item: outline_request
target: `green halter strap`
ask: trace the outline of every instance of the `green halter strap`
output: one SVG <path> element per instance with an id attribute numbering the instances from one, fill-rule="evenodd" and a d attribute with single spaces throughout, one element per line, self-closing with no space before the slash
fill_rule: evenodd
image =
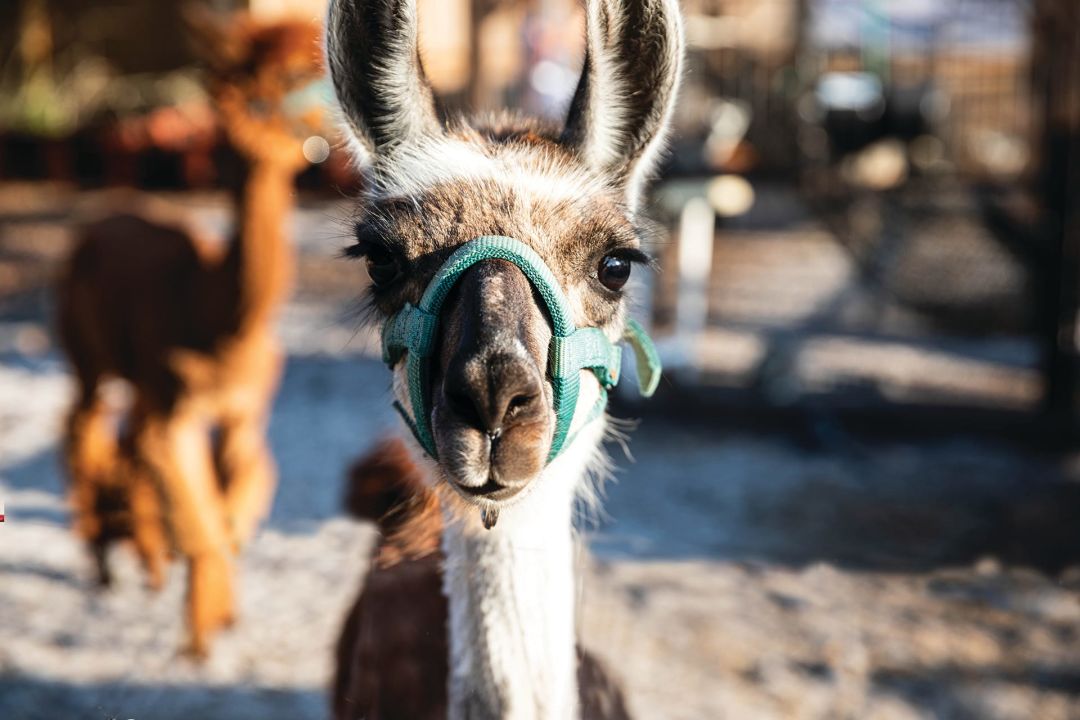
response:
<path id="1" fill-rule="evenodd" d="M 549 463 L 566 446 L 578 399 L 581 369 L 589 369 L 595 374 L 601 386 L 600 397 L 582 426 L 600 415 L 606 406 L 608 389 L 618 384 L 621 361 L 621 351 L 597 328 L 576 328 L 570 316 L 569 304 L 550 269 L 535 251 L 520 241 L 504 236 L 481 236 L 466 243 L 456 250 L 438 271 L 425 291 L 418 306 L 408 304 L 385 323 L 382 335 L 383 361 L 392 368 L 405 356 L 408 388 L 414 418 L 396 401 L 395 406 L 421 445 L 433 459 L 438 456 L 430 425 L 428 362 L 434 347 L 442 305 L 451 289 L 469 267 L 485 259 L 502 259 L 518 266 L 536 289 L 545 303 L 553 323 L 553 336 L 549 352 L 548 374 L 552 384 L 556 426 L 548 459 Z M 623 338 L 634 348 L 641 394 L 648 397 L 655 391 L 661 372 L 660 356 L 641 325 L 630 319 Z"/>

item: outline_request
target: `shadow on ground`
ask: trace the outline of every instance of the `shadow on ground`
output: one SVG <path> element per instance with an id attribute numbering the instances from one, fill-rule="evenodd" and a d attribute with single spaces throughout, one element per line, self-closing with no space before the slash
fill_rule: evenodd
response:
<path id="1" fill-rule="evenodd" d="M 910 671 L 879 671 L 872 676 L 873 683 L 883 691 L 900 696 L 915 707 L 935 709 L 937 716 L 957 720 L 980 720 L 987 717 L 1003 717 L 1000 706 L 996 707 L 985 698 L 996 694 L 1003 696 L 1018 689 L 1032 689 L 1073 697 L 1080 696 L 1080 672 L 1076 668 L 1049 666 L 1011 668 L 1007 667 L 986 667 L 970 668 L 951 666 L 922 668 Z"/>
<path id="2" fill-rule="evenodd" d="M 81 684 L 17 675 L 0 676 L 0 712 L 6 706 L 20 709 L 18 720 L 55 720 L 59 718 L 82 718 L 86 720 L 117 720 L 147 718 L 158 720 L 290 720 L 323 717 L 327 714 L 327 695 L 321 690 L 299 689 L 294 690 L 245 686 L 163 685 L 140 685 L 117 682 Z"/>
<path id="3" fill-rule="evenodd" d="M 654 557 L 698 557 L 799 566 L 822 561 L 854 570 L 919 571 L 950 565 L 967 565 L 986 556 L 1055 573 L 1080 559 L 1080 485 L 1060 468 L 1060 461 L 987 440 L 954 437 L 915 443 L 854 444 L 811 451 L 783 433 L 722 435 L 700 427 L 681 426 L 645 419 L 629 443 L 636 461 L 617 474 L 618 484 L 609 489 L 605 509 L 612 520 L 597 533 L 594 544 L 602 553 Z"/>

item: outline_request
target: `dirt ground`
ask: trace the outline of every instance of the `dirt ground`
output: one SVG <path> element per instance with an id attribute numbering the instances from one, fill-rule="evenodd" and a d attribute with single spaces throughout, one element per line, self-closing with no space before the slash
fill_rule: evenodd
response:
<path id="1" fill-rule="evenodd" d="M 960 434 L 917 440 L 863 438 L 856 432 L 826 434 L 814 444 L 781 429 L 752 431 L 650 415 L 644 407 L 630 442 L 632 462 L 617 445 L 609 448 L 619 468 L 608 490 L 605 519 L 583 530 L 580 634 L 621 676 L 636 717 L 681 720 L 764 718 L 925 718 L 1080 719 L 1080 456 L 1034 451 L 1007 442 Z M 44 282 L 66 244 L 66 230 L 56 217 L 0 192 L 0 501 L 7 507 L 0 542 L 0 719 L 326 718 L 331 645 L 365 568 L 374 532 L 343 517 L 339 509 L 343 468 L 375 439 L 397 426 L 387 401 L 387 377 L 369 333 L 358 329 L 352 299 L 363 271 L 335 258 L 342 243 L 337 208 L 318 204 L 300 215 L 301 288 L 281 323 L 291 356 L 270 429 L 282 480 L 271 519 L 241 559 L 241 621 L 218 640 L 212 658 L 201 666 L 178 656 L 183 571 L 175 566 L 165 589 L 156 597 L 145 589 L 129 551 L 116 549 L 117 582 L 105 593 L 93 588 L 88 559 L 69 531 L 56 443 L 71 384 L 47 331 L 48 295 Z M 198 201 L 201 221 L 221 223 L 220 205 Z"/>

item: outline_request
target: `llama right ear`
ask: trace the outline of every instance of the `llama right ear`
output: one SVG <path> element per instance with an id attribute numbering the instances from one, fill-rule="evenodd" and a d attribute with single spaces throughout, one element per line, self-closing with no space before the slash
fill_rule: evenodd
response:
<path id="1" fill-rule="evenodd" d="M 570 107 L 562 142 L 576 150 L 585 163 L 623 185 L 629 207 L 636 209 L 646 181 L 657 163 L 675 102 L 682 65 L 684 48 L 681 16 L 677 0 L 587 0 L 587 38 L 584 68 Z"/>
<path id="2" fill-rule="evenodd" d="M 326 38 L 326 58 L 338 103 L 362 161 L 386 154 L 396 147 L 442 131 L 432 89 L 423 72 L 418 50 L 418 24 L 415 0 L 332 0 L 329 4 Z"/>

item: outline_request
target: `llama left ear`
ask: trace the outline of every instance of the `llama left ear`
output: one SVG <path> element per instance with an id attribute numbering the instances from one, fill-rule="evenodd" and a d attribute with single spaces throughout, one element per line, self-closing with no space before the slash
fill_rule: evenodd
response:
<path id="1" fill-rule="evenodd" d="M 649 176 L 656 166 L 674 105 L 682 66 L 684 46 L 681 16 L 677 0 L 587 0 L 587 37 L 584 69 L 571 104 L 562 142 L 574 149 L 587 164 L 604 174 L 615 177 L 624 185 L 629 206 L 636 209 Z"/>
<path id="2" fill-rule="evenodd" d="M 326 58 L 329 72 L 343 117 L 352 138 L 355 155 L 363 162 L 390 154 L 395 147 L 415 142 L 426 137 L 442 135 L 443 131 L 432 89 L 425 76 L 419 54 L 416 0 L 329 0 L 326 39 Z"/>

